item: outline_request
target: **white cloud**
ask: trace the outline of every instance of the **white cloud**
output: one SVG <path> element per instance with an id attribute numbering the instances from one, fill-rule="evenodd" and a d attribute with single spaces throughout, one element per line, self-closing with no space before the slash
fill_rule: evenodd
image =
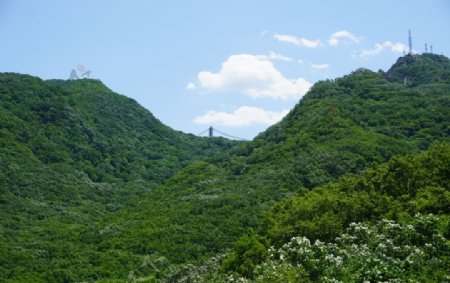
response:
<path id="1" fill-rule="evenodd" d="M 257 55 L 258 58 L 269 60 L 278 60 L 282 61 L 289 62 L 293 61 L 293 59 L 289 57 L 279 54 L 281 53 L 276 53 L 272 51 L 268 54 L 270 55 Z"/>
<path id="2" fill-rule="evenodd" d="M 261 37 L 263 37 L 271 31 L 265 30 L 263 30 L 260 34 Z"/>
<path id="3" fill-rule="evenodd" d="M 288 114 L 289 110 L 283 110 L 279 112 L 272 111 L 268 111 L 261 108 L 255 107 L 245 106 L 241 106 L 235 110 L 231 113 L 223 112 L 209 111 L 205 114 L 194 119 L 194 122 L 198 124 L 206 124 L 210 125 L 213 124 L 226 126 L 233 127 L 240 127 L 253 125 L 257 124 L 270 125 L 274 124 L 278 122 L 285 116 Z"/>
<path id="4" fill-rule="evenodd" d="M 199 73 L 198 76 L 199 85 L 206 90 L 213 92 L 234 91 L 239 92 L 254 98 L 260 98 L 267 97 L 276 99 L 280 98 L 284 100 L 301 98 L 311 87 L 311 83 L 302 78 L 290 79 L 285 78 L 281 72 L 277 69 L 270 60 L 271 55 L 267 56 L 244 54 L 230 56 L 222 65 L 221 69 L 216 73 L 205 71 Z"/>
<path id="5" fill-rule="evenodd" d="M 405 44 L 401 43 L 396 43 L 391 46 L 391 51 L 395 53 L 401 53 L 405 51 L 406 49 L 407 51 L 407 46 Z"/>
<path id="6" fill-rule="evenodd" d="M 312 63 L 310 64 L 312 68 L 319 70 L 321 70 L 329 68 L 331 66 L 328 64 L 314 64 Z"/>
<path id="7" fill-rule="evenodd" d="M 328 41 L 330 45 L 335 46 L 337 46 L 342 43 L 346 44 L 351 43 L 360 43 L 360 39 L 350 32 L 345 30 L 344 30 L 333 33 L 332 35 L 331 35 Z"/>
<path id="8" fill-rule="evenodd" d="M 192 90 L 196 88 L 195 84 L 193 82 L 189 82 L 186 86 L 185 88 L 188 90 Z"/>
<path id="9" fill-rule="evenodd" d="M 299 58 L 298 63 L 303 64 L 304 64 L 304 62 L 301 58 L 300 60 Z"/>
<path id="10" fill-rule="evenodd" d="M 378 43 L 374 45 L 374 48 L 366 50 L 363 50 L 359 55 L 359 57 L 366 57 L 375 56 L 382 52 L 384 50 L 390 50 L 391 52 L 398 53 L 402 53 L 405 49 L 406 51 L 406 47 L 407 46 L 402 43 L 393 43 L 390 41 L 385 41 L 382 43 Z"/>
<path id="11" fill-rule="evenodd" d="M 274 39 L 279 41 L 282 42 L 290 43 L 298 46 L 302 46 L 310 48 L 314 48 L 319 47 L 321 43 L 319 39 L 313 40 L 311 40 L 303 38 L 299 38 L 291 35 L 279 34 L 275 34 L 273 37 Z"/>

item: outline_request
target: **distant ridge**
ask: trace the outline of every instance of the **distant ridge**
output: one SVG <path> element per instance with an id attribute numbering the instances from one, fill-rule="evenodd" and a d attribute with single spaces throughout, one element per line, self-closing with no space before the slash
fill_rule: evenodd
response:
<path id="1" fill-rule="evenodd" d="M 410 86 L 416 86 L 422 84 L 440 82 L 450 83 L 450 60 L 446 56 L 428 53 L 425 53 L 420 55 L 407 55 L 399 58 L 395 64 L 387 71 L 386 76 L 391 82 L 399 82 L 404 83 L 406 77 L 407 85 Z"/>

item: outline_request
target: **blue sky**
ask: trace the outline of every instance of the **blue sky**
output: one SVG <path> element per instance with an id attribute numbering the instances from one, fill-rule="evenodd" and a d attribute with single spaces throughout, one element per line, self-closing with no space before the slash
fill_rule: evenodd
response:
<path id="1" fill-rule="evenodd" d="M 79 64 L 92 71 L 91 77 L 100 79 L 113 90 L 136 100 L 164 123 L 175 129 L 196 134 L 201 132 L 211 125 L 229 134 L 250 139 L 280 119 L 299 101 L 310 85 L 320 80 L 342 76 L 360 67 L 387 70 L 402 53 L 408 38 L 408 28 L 412 31 L 414 52 L 423 52 L 426 44 L 433 45 L 434 53 L 450 55 L 450 1 L 438 0 L 308 1 L 181 0 L 147 1 L 77 0 L 70 1 L 52 0 L 0 0 L 0 72 L 15 72 L 31 74 L 46 79 L 68 79 L 71 70 Z"/>

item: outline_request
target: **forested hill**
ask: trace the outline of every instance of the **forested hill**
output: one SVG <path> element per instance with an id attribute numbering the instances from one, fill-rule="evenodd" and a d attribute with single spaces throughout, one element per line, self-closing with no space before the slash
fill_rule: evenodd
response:
<path id="1" fill-rule="evenodd" d="M 421 55 L 409 55 L 399 58 L 395 64 L 391 67 L 385 75 L 389 81 L 396 82 L 401 82 L 407 85 L 412 86 L 429 83 L 439 82 L 450 83 L 450 60 L 446 56 L 428 53 L 425 53 Z"/>
<path id="2" fill-rule="evenodd" d="M 64 273 L 67 267 L 61 267 L 72 252 L 83 253 L 94 249 L 83 245 L 80 235 L 86 235 L 91 231 L 98 232 L 97 223 L 105 214 L 118 210 L 132 202 L 144 192 L 153 189 L 191 162 L 234 146 L 235 142 L 220 138 L 201 138 L 175 131 L 164 125 L 147 110 L 131 99 L 113 92 L 97 80 L 86 79 L 71 81 L 52 80 L 47 82 L 33 76 L 3 72 L 0 76 L 0 267 L 1 279 L 26 276 L 38 269 L 41 275 L 48 272 L 46 281 L 60 281 L 52 277 L 54 273 Z M 35 283 L 35 279 L 23 279 Z"/>
<path id="3" fill-rule="evenodd" d="M 240 144 L 222 139 L 203 139 L 173 131 L 159 122 L 147 111 L 130 99 L 113 93 L 97 80 L 45 81 L 26 75 L 0 74 L 0 222 L 0 280 L 19 282 L 150 281 L 168 275 L 175 264 L 192 264 L 224 252 L 241 236 L 254 230 L 275 243 L 284 243 L 294 232 L 311 231 L 309 237 L 327 240 L 344 231 L 348 221 L 327 216 L 333 209 L 354 200 L 337 190 L 336 204 L 326 211 L 318 226 L 303 217 L 297 227 L 296 215 L 285 210 L 313 212 L 328 205 L 328 201 L 309 202 L 308 196 L 319 187 L 327 191 L 326 184 L 348 174 L 359 174 L 368 168 L 386 162 L 395 156 L 419 153 L 439 141 L 446 150 L 450 141 L 450 83 L 448 79 L 449 61 L 446 57 L 429 54 L 404 56 L 386 72 L 377 72 L 361 69 L 337 79 L 318 82 L 283 120 L 249 142 Z M 257 262 L 242 263 L 232 256 L 246 251 L 250 245 L 232 252 L 223 270 L 250 277 Z M 429 198 L 439 198 L 439 194 L 446 196 L 448 185 L 429 182 L 429 186 L 437 186 Z M 332 227 L 330 237 L 315 237 L 315 227 Z M 372 211 L 362 209 L 365 217 L 348 219 L 372 220 Z M 376 217 L 389 216 L 390 210 L 382 210 Z M 401 216 L 410 213 L 407 208 L 398 207 Z M 433 158 L 439 161 L 439 147 L 435 147 Z M 428 196 L 426 190 L 420 192 L 420 201 Z M 268 223 L 261 220 L 260 214 L 269 215 Z M 305 210 L 297 209 L 297 202 L 305 206 Z M 288 199 L 301 196 L 293 203 Z"/>
<path id="4" fill-rule="evenodd" d="M 262 224 L 257 231 L 243 236 L 235 244 L 231 252 L 214 256 L 201 266 L 185 265 L 173 272 L 168 272 L 166 276 L 169 282 L 260 282 L 446 282 L 449 278 L 450 256 L 450 245 L 448 241 L 450 234 L 450 144 L 434 144 L 426 151 L 411 155 L 393 158 L 387 162 L 368 169 L 357 175 L 348 175 L 313 190 L 304 190 L 298 196 L 284 199 L 262 214 L 261 220 Z"/>
<path id="5" fill-rule="evenodd" d="M 137 256 L 155 258 L 162 256 L 172 263 L 192 262 L 219 253 L 230 246 L 235 239 L 250 229 L 257 230 L 260 224 L 258 215 L 278 200 L 327 183 L 349 173 L 358 173 L 368 167 L 388 161 L 393 156 L 418 152 L 428 148 L 434 141 L 450 142 L 450 84 L 445 80 L 426 80 L 417 85 L 388 80 L 385 73 L 360 69 L 344 77 L 316 83 L 292 111 L 279 123 L 273 126 L 252 141 L 232 150 L 231 154 L 220 154 L 200 162 L 195 162 L 179 172 L 160 188 L 148 194 L 136 209 L 125 210 L 120 218 L 111 218 L 110 222 L 115 225 L 115 235 L 104 240 L 104 245 L 121 250 L 122 254 L 127 253 L 129 257 Z M 442 61 L 440 56 L 425 56 L 431 66 L 448 66 L 448 59 Z M 137 276 L 150 273 L 137 267 L 133 271 Z M 419 61 L 411 59 L 409 68 L 415 69 Z M 132 222 L 126 221 L 131 215 L 136 221 Z M 125 272 L 115 268 L 116 275 Z M 397 71 L 394 66 L 389 73 Z"/>
<path id="6" fill-rule="evenodd" d="M 63 163 L 68 164 L 88 174 L 93 181 L 122 181 L 126 182 L 140 179 L 158 184 L 191 161 L 199 157 L 211 154 L 220 149 L 228 148 L 234 143 L 221 139 L 205 139 L 177 132 L 164 125 L 147 110 L 131 99 L 113 92 L 103 85 L 100 81 L 87 79 L 71 81 L 54 80 L 44 81 L 31 76 L 14 74 L 0 74 L 2 127 L 6 138 L 1 141 L 28 148 L 36 159 L 44 164 L 54 164 Z"/>

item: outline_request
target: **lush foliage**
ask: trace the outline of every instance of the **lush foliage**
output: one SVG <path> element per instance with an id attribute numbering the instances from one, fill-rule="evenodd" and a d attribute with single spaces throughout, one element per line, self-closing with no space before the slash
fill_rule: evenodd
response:
<path id="1" fill-rule="evenodd" d="M 194 278 L 199 282 L 244 282 L 248 281 L 263 282 L 308 282 L 312 281 L 327 282 L 444 282 L 449 279 L 450 253 L 450 246 L 448 242 L 450 227 L 450 145 L 435 145 L 430 150 L 418 155 L 391 159 L 388 163 L 369 169 L 360 175 L 346 176 L 337 181 L 311 191 L 304 191 L 302 195 L 279 202 L 263 216 L 264 220 L 259 235 L 245 236 L 237 241 L 232 251 L 227 255 L 212 259 L 201 266 L 185 266 L 170 274 L 168 278 Z M 221 268 L 207 265 L 213 260 L 219 261 Z"/>
<path id="2" fill-rule="evenodd" d="M 361 223 L 351 223 L 344 233 L 331 242 L 313 241 L 305 237 L 299 236 L 292 238 L 279 248 L 271 247 L 267 250 L 267 257 L 260 263 L 254 267 L 252 279 L 234 274 L 224 275 L 217 268 L 223 258 L 213 258 L 202 267 L 186 266 L 168 275 L 169 281 L 178 282 L 313 282 L 443 282 L 450 280 L 448 267 L 450 266 L 450 246 L 447 240 L 443 237 L 438 228 L 439 219 L 435 216 L 418 214 L 412 220 L 410 224 L 399 224 L 394 221 L 383 219 L 373 225 L 369 225 Z"/>
<path id="3" fill-rule="evenodd" d="M 232 246 L 235 241 L 250 229 L 257 231 L 263 225 L 268 225 L 266 230 L 282 243 L 296 235 L 298 230 L 290 231 L 290 223 L 274 217 L 272 226 L 269 221 L 261 222 L 259 214 L 284 198 L 288 199 L 334 180 L 348 173 L 358 174 L 368 167 L 385 162 L 395 155 L 403 155 L 423 150 L 429 147 L 433 141 L 450 141 L 450 85 L 443 82 L 434 82 L 416 86 L 405 86 L 401 83 L 390 82 L 381 74 L 362 69 L 336 80 L 317 83 L 292 111 L 279 123 L 270 128 L 252 141 L 230 151 L 187 166 L 159 188 L 149 193 L 138 207 L 124 210 L 110 218 L 110 223 L 117 225 L 119 233 L 101 243 L 110 249 L 119 249 L 124 253 L 142 256 L 162 255 L 173 263 L 194 263 L 213 256 Z M 383 199 L 366 203 L 373 193 L 360 190 L 353 193 L 361 197 L 352 199 L 342 192 L 326 194 L 312 193 L 307 197 L 321 200 L 297 227 L 306 231 L 311 227 L 309 237 L 315 239 L 316 227 L 326 228 L 319 237 L 324 240 L 331 240 L 342 232 L 350 222 L 383 217 L 382 206 L 391 204 Z M 348 206 L 354 210 L 343 210 L 336 214 L 340 206 Z M 327 215 L 317 214 L 322 208 L 329 211 Z M 135 267 L 134 271 L 137 276 L 146 276 Z M 241 266 L 239 262 L 229 264 Z M 243 266 L 241 270 L 250 270 Z"/>
<path id="4" fill-rule="evenodd" d="M 264 233 L 274 243 L 282 243 L 296 235 L 302 235 L 314 240 L 330 241 L 343 232 L 348 225 L 353 222 L 371 221 L 383 218 L 406 221 L 413 215 L 417 213 L 432 213 L 447 218 L 450 212 L 450 146 L 446 144 L 432 146 L 430 150 L 418 155 L 406 157 L 394 157 L 389 162 L 367 170 L 360 175 L 348 175 L 337 181 L 315 189 L 311 191 L 305 191 L 299 196 L 286 199 L 278 203 L 270 210 L 264 214 Z M 446 237 L 450 237 L 450 227 L 447 227 Z"/>
<path id="5" fill-rule="evenodd" d="M 113 93 L 97 80 L 45 81 L 26 75 L 0 73 L 0 280 L 13 282 L 150 281 L 168 277 L 175 281 L 192 280 L 189 271 L 200 269 L 194 280 L 233 277 L 259 278 L 265 271 L 258 267 L 272 260 L 268 249 L 271 245 L 278 250 L 294 237 L 307 237 L 313 243 L 319 239 L 325 248 L 340 235 L 344 235 L 351 222 L 360 222 L 368 229 L 375 229 L 375 221 L 391 219 L 403 227 L 412 223 L 416 212 L 438 214 L 438 229 L 448 229 L 449 185 L 448 143 L 450 139 L 450 85 L 448 79 L 449 61 L 444 56 L 426 55 L 401 58 L 386 74 L 361 69 L 341 78 L 317 83 L 285 118 L 250 142 L 240 144 L 222 139 L 199 138 L 171 130 L 131 99 Z M 316 280 L 311 270 L 302 267 L 303 271 L 285 269 L 287 277 L 300 275 L 309 280 Z M 438 141 L 429 152 L 413 157 L 394 157 L 419 152 L 429 147 Z M 357 267 L 349 263 L 348 272 Z M 351 277 L 332 275 L 343 280 Z M 209 258 L 205 265 L 195 266 Z M 410 83 L 403 83 L 405 74 Z M 227 255 L 222 253 L 235 246 Z"/>
<path id="6" fill-rule="evenodd" d="M 0 75 L 0 275 L 0 281 L 13 278 L 18 281 L 38 282 L 82 281 L 87 278 L 104 277 L 110 261 L 118 260 L 116 254 L 99 251 L 98 241 L 111 231 L 111 227 L 101 224 L 104 217 L 136 202 L 145 192 L 153 189 L 191 162 L 231 147 L 237 143 L 221 139 L 200 138 L 174 131 L 162 124 L 146 110 L 130 99 L 112 92 L 99 81 L 91 80 L 65 81 L 44 81 L 31 76 L 7 73 Z M 125 268 L 135 260 L 129 257 L 122 266 Z"/>
<path id="7" fill-rule="evenodd" d="M 437 82 L 443 82 L 450 83 L 450 59 L 442 55 L 427 53 L 420 55 L 409 55 L 399 58 L 398 60 L 385 75 L 390 81 L 402 82 L 407 85 L 415 86 L 421 84 Z M 435 63 L 439 61 L 439 65 Z"/>

